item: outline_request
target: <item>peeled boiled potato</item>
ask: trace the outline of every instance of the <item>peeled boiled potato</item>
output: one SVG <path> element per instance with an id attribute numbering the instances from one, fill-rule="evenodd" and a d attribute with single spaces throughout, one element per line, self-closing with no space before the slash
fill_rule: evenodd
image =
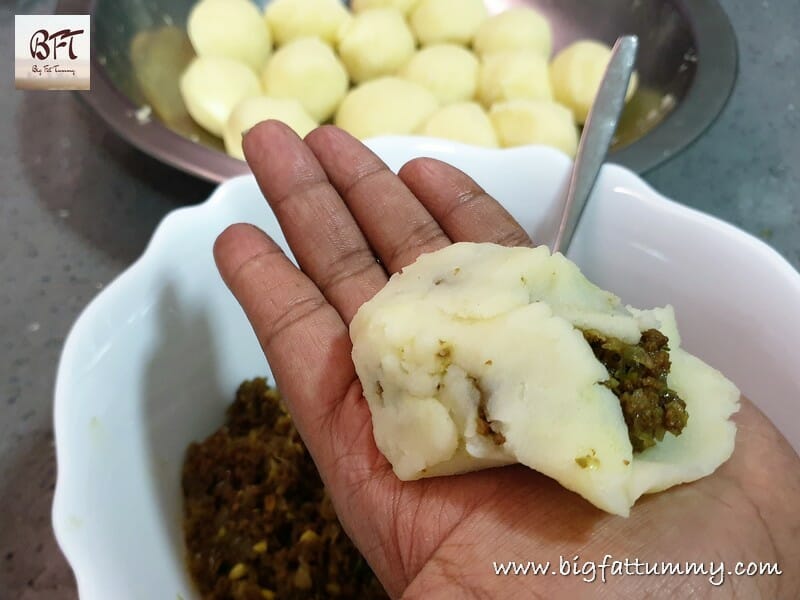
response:
<path id="1" fill-rule="evenodd" d="M 556 100 L 572 109 L 577 123 L 584 124 L 593 103 L 611 56 L 611 48 L 602 43 L 590 40 L 581 40 L 570 45 L 557 54 L 550 66 L 551 79 Z M 625 100 L 630 100 L 636 90 L 638 77 L 634 74 L 630 82 Z"/>
<path id="2" fill-rule="evenodd" d="M 410 24 L 417 38 L 423 46 L 438 43 L 448 42 L 467 45 L 471 42 L 478 29 L 488 16 L 483 0 L 420 0 L 410 15 Z"/>
<path id="3" fill-rule="evenodd" d="M 429 46 L 414 54 L 400 73 L 402 77 L 420 84 L 432 91 L 443 104 L 473 99 L 476 91 L 479 68 L 478 59 L 464 47 L 452 44 L 437 44 Z"/>
<path id="4" fill-rule="evenodd" d="M 580 40 L 559 53 L 550 66 L 546 62 L 552 47 L 552 31 L 545 17 L 529 7 L 517 6 L 490 17 L 483 0 L 351 0 L 352 14 L 343 0 L 270 0 L 262 16 L 253 0 L 199 0 L 189 15 L 187 31 L 198 56 L 182 74 L 179 89 L 192 119 L 213 135 L 221 136 L 233 108 L 245 99 L 263 95 L 273 99 L 294 99 L 303 107 L 304 123 L 334 121 L 361 139 L 378 135 L 420 133 L 488 147 L 539 144 L 555 146 L 573 157 L 578 146 L 577 124 L 584 123 L 612 50 L 598 41 Z M 638 83 L 634 74 L 627 97 L 632 96 Z M 278 48 L 273 55 L 273 38 Z"/>
<path id="5" fill-rule="evenodd" d="M 549 101 L 514 100 L 493 105 L 489 112 L 490 117 L 502 147 L 510 147 L 532 144 L 541 144 L 558 148 L 569 156 L 574 158 L 578 143 L 578 133 L 571 111 L 563 106 Z"/>
<path id="6" fill-rule="evenodd" d="M 403 16 L 397 9 L 385 8 L 368 10 L 358 14 L 340 31 L 339 52 L 341 58 L 354 82 L 359 83 L 385 75 L 393 75 L 413 56 L 415 45 L 414 38 Z"/>
<path id="7" fill-rule="evenodd" d="M 375 442 L 401 481 L 452 474 L 519 462 L 548 476 L 607 512 L 626 517 L 638 497 L 707 476 L 731 456 L 737 428 L 729 417 L 738 410 L 739 390 L 721 374 L 681 348 L 672 307 L 641 311 L 621 306 L 620 299 L 590 283 L 575 265 L 560 254 L 551 255 L 548 248 L 511 248 L 490 244 L 458 243 L 422 257 L 392 277 L 387 285 L 360 308 L 350 326 L 353 361 L 371 412 Z M 655 328 L 668 338 L 671 367 L 666 383 L 684 400 L 689 418 L 679 435 L 667 432 L 662 440 L 641 452 L 634 452 L 618 397 L 604 383 L 610 375 L 581 332 L 590 329 L 628 344 L 638 344 L 643 331 Z"/>
<path id="8" fill-rule="evenodd" d="M 282 121 L 294 130 L 300 137 L 304 137 L 318 125 L 307 113 L 299 101 L 292 99 L 259 96 L 244 100 L 235 107 L 225 125 L 223 136 L 226 150 L 229 155 L 244 160 L 244 155 L 242 147 L 242 134 L 260 122 L 271 119 Z"/>
<path id="9" fill-rule="evenodd" d="M 499 144 L 491 122 L 483 108 L 475 102 L 452 103 L 440 109 L 430 117 L 425 125 L 419 132 L 423 135 L 447 139 L 473 145 L 496 148 Z"/>
<path id="10" fill-rule="evenodd" d="M 539 53 L 529 51 L 513 51 L 493 53 L 482 57 L 478 88 L 478 98 L 487 108 L 497 102 L 518 99 L 541 100 L 552 100 L 553 94 L 551 86 L 547 61 Z"/>
<path id="11" fill-rule="evenodd" d="M 316 36 L 330 44 L 335 43 L 338 30 L 352 17 L 340 0 L 274 0 L 266 6 L 265 15 L 266 20 L 278 45 L 282 45 L 294 39 L 302 37 Z"/>
<path id="12" fill-rule="evenodd" d="M 375 8 L 384 8 L 389 7 L 399 9 L 405 16 L 415 7 L 419 0 L 352 0 L 351 5 L 352 10 L 356 13 Z"/>
<path id="13" fill-rule="evenodd" d="M 349 81 L 346 70 L 330 47 L 317 38 L 299 38 L 281 47 L 268 62 L 263 74 L 262 80 L 266 94 L 278 98 L 293 98 L 298 99 L 310 116 L 319 122 L 325 121 L 331 117 L 348 90 Z"/>
<path id="14" fill-rule="evenodd" d="M 514 7 L 490 17 L 481 25 L 476 34 L 473 43 L 473 48 L 478 54 L 483 55 L 494 52 L 516 50 L 530 50 L 536 52 L 545 59 L 549 59 L 552 49 L 552 33 L 548 21 L 536 11 L 527 7 Z"/>
<path id="15" fill-rule="evenodd" d="M 198 56 L 207 56 L 229 58 L 245 63 L 256 71 L 260 70 L 271 53 L 272 45 L 271 34 L 258 8 L 250 0 L 203 0 L 194 6 L 188 18 L 187 33 Z"/>
<path id="16" fill-rule="evenodd" d="M 335 124 L 359 139 L 365 139 L 374 136 L 396 134 L 411 134 L 418 130 L 439 107 L 436 98 L 429 90 L 418 84 L 395 77 L 383 77 L 360 85 L 350 91 L 341 104 L 335 118 Z"/>
<path id="17" fill-rule="evenodd" d="M 240 62 L 228 58 L 208 57 L 196 57 L 181 76 L 179 85 L 182 97 L 189 113 L 194 120 L 205 129 L 221 138 L 224 126 L 235 106 L 244 99 L 259 95 L 261 91 L 261 85 L 252 69 Z"/>

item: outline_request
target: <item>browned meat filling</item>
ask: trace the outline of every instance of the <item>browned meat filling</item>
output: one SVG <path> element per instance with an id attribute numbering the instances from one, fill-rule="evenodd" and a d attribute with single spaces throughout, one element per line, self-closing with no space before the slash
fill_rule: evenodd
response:
<path id="1" fill-rule="evenodd" d="M 190 573 L 204 600 L 237 600 L 349 598 L 370 599 L 387 597 L 369 567 L 343 531 L 313 463 L 275 389 L 269 387 L 264 379 L 256 379 L 240 385 L 234 403 L 228 408 L 226 424 L 203 442 L 192 444 L 187 451 L 182 477 L 184 504 L 184 533 Z"/>
<path id="2" fill-rule="evenodd" d="M 477 425 L 476 430 L 479 435 L 485 436 L 490 438 L 494 444 L 499 446 L 504 444 L 506 440 L 502 432 L 497 431 L 493 429 L 492 424 L 488 419 L 486 411 L 486 405 L 483 400 L 479 405 L 477 413 Z"/>
<path id="3" fill-rule="evenodd" d="M 480 435 L 487 437 L 496 445 L 500 446 L 504 444 L 506 440 L 502 432 L 497 430 L 492 422 L 488 419 L 487 408 L 487 398 L 477 379 L 473 377 L 469 377 L 471 384 L 479 392 L 479 402 L 476 417 L 476 432 Z"/>
<path id="4" fill-rule="evenodd" d="M 629 344 L 615 338 L 605 336 L 594 330 L 584 330 L 583 334 L 598 359 L 608 370 L 610 377 L 604 384 L 619 398 L 634 452 L 641 452 L 662 440 L 666 432 L 679 435 L 687 423 L 688 417 L 685 402 L 666 384 L 671 365 L 669 355 L 668 338 L 654 328 L 643 332 L 638 344 Z"/>

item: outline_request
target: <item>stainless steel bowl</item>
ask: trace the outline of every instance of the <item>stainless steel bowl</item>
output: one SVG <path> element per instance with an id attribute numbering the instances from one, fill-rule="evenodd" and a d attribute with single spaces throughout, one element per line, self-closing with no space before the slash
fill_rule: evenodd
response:
<path id="1" fill-rule="evenodd" d="M 726 104 L 736 78 L 737 52 L 732 26 L 716 0 L 486 0 L 492 14 L 514 5 L 529 4 L 547 16 L 553 27 L 556 50 L 579 38 L 595 38 L 611 44 L 620 34 L 637 34 L 641 40 L 637 68 L 640 78 L 640 89 L 625 109 L 610 160 L 642 173 L 681 151 L 708 127 Z M 249 171 L 245 164 L 224 154 L 221 141 L 203 131 L 189 116 L 178 92 L 178 76 L 194 55 L 185 30 L 186 17 L 196 0 L 59 0 L 59 13 L 92 13 L 92 90 L 81 95 L 121 136 L 155 158 L 210 181 L 220 181 Z"/>

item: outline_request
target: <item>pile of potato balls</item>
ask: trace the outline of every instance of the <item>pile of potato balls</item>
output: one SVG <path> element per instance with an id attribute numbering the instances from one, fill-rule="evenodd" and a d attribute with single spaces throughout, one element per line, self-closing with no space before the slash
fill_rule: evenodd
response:
<path id="1" fill-rule="evenodd" d="M 264 119 L 282 120 L 302 137 L 321 123 L 332 122 L 360 139 L 389 134 L 432 136 L 485 147 L 508 147 L 531 144 L 550 145 L 573 157 L 578 144 L 578 126 L 584 123 L 610 58 L 611 48 L 599 42 L 581 39 L 551 58 L 552 34 L 548 21 L 530 7 L 516 7 L 490 17 L 482 0 L 352 0 L 352 12 L 340 0 L 273 0 L 263 13 L 249 0 L 200 0 L 188 18 L 188 34 L 197 56 L 181 76 L 180 89 L 189 114 L 200 126 L 223 139 L 228 154 L 242 159 L 242 133 Z M 635 77 L 627 93 L 630 99 L 636 87 Z"/>

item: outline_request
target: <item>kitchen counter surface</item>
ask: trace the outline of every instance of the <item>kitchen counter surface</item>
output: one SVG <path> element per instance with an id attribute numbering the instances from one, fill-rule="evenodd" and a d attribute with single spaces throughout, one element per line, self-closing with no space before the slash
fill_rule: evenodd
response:
<path id="1" fill-rule="evenodd" d="M 121 142 L 74 94 L 62 92 L 21 93 L 13 89 L 13 14 L 8 6 L 0 8 L 0 113 L 7 115 L 0 123 L 0 507 L 0 597 L 39 600 L 76 597 L 74 579 L 55 542 L 50 523 L 50 509 L 56 474 L 52 426 L 52 391 L 58 356 L 69 327 L 87 302 L 141 254 L 156 224 L 170 210 L 204 200 L 213 187 L 161 165 Z M 740 76 L 735 91 L 723 114 L 698 142 L 667 163 L 647 174 L 646 180 L 667 196 L 726 220 L 764 239 L 800 269 L 800 81 L 797 77 L 796 57 L 800 55 L 800 4 L 792 0 L 721 0 L 733 23 L 740 43 Z"/>

